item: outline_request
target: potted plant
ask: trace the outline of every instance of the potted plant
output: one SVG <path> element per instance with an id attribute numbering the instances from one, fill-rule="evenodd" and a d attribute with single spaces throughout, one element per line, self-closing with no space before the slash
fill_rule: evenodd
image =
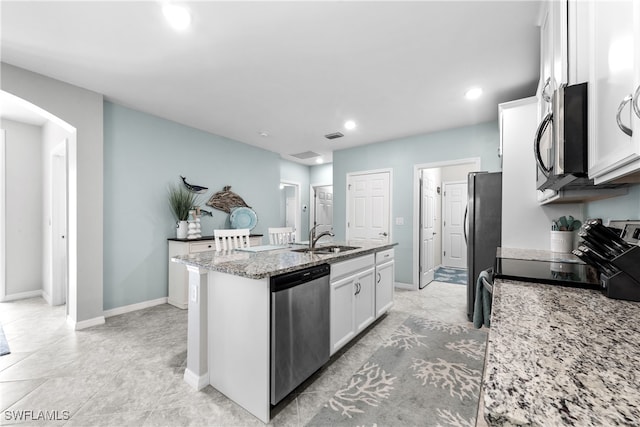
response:
<path id="1" fill-rule="evenodd" d="M 176 226 L 177 228 L 176 237 L 180 239 L 186 238 L 188 229 L 187 220 L 191 209 L 199 204 L 198 197 L 196 194 L 181 186 L 171 186 L 169 189 L 169 202 L 171 210 L 176 220 Z"/>

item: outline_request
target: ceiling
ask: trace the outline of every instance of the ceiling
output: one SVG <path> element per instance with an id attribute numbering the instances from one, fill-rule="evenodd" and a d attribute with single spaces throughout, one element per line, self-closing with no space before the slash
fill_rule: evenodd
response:
<path id="1" fill-rule="evenodd" d="M 181 2 L 189 7 L 193 24 L 185 32 L 174 31 L 163 18 L 160 2 L 39 1 L 1 1 L 1 57 L 4 62 L 104 94 L 109 101 L 225 137 L 279 153 L 285 158 L 305 164 L 315 164 L 316 157 L 302 160 L 289 155 L 309 151 L 317 152 L 325 162 L 330 162 L 334 150 L 496 120 L 498 103 L 534 95 L 539 73 L 539 1 L 284 1 L 211 1 Z M 485 90 L 482 98 L 470 102 L 462 96 L 470 86 L 480 86 Z M 343 132 L 344 137 L 329 141 L 324 134 Z M 342 127 L 347 119 L 358 123 L 352 131 Z"/>

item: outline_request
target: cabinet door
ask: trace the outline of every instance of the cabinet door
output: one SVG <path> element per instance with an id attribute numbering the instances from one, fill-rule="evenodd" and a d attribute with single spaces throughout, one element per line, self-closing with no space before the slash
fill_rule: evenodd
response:
<path id="1" fill-rule="evenodd" d="M 356 333 L 360 332 L 375 320 L 375 296 L 374 273 L 374 269 L 372 268 L 358 274 L 355 283 L 355 317 Z"/>
<path id="2" fill-rule="evenodd" d="M 635 139 L 628 135 L 638 123 L 632 121 L 632 112 L 631 103 L 625 100 L 635 89 L 635 63 L 639 54 L 640 44 L 634 40 L 634 13 L 637 17 L 639 7 L 636 0 L 613 1 L 607 2 L 592 0 L 589 4 L 590 41 L 589 116 L 589 176 L 599 182 L 615 178 L 618 174 L 606 175 L 639 159 L 640 155 L 638 134 L 640 129 L 635 130 Z M 620 129 L 623 125 L 628 128 L 627 133 Z"/>
<path id="3" fill-rule="evenodd" d="M 375 297 L 376 303 L 376 318 L 383 314 L 393 305 L 394 279 L 394 260 L 386 263 L 376 266 L 376 293 Z"/>
<path id="4" fill-rule="evenodd" d="M 353 275 L 331 283 L 331 319 L 330 338 L 331 346 L 330 353 L 333 354 L 355 336 L 355 323 L 354 304 L 356 289 L 355 284 L 358 276 Z"/>

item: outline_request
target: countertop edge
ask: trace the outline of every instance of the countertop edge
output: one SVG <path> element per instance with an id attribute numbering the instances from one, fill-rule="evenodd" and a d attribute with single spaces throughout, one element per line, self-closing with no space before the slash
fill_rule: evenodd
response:
<path id="1" fill-rule="evenodd" d="M 334 254 L 308 254 L 300 255 L 300 260 L 289 266 L 280 267 L 272 270 L 256 273 L 250 273 L 237 269 L 237 262 L 232 259 L 218 264 L 214 264 L 210 261 L 215 257 L 216 251 L 203 252 L 212 255 L 208 262 L 202 261 L 200 257 L 203 253 L 196 254 L 196 256 L 180 257 L 172 257 L 170 261 L 185 265 L 247 278 L 258 280 L 322 264 L 333 264 L 390 249 L 399 244 L 397 243 L 387 243 L 378 246 L 358 249 L 351 251 Z M 245 262 L 259 262 L 264 255 L 261 253 L 251 253 L 232 250 L 233 251 L 227 251 L 220 257 L 239 255 L 245 257 Z M 288 251 L 286 248 L 278 251 L 280 253 Z"/>

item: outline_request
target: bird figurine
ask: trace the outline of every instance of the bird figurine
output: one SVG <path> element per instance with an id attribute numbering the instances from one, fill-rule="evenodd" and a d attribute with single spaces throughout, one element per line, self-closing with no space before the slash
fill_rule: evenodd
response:
<path id="1" fill-rule="evenodd" d="M 231 186 L 226 185 L 221 192 L 219 191 L 212 195 L 212 196 L 206 204 L 214 208 L 225 212 L 230 213 L 233 208 L 242 207 L 249 207 L 241 197 L 234 192 L 230 191 Z"/>
<path id="2" fill-rule="evenodd" d="M 186 188 L 190 191 L 194 193 L 201 194 L 207 191 L 209 187 L 204 187 L 202 186 L 189 184 L 186 180 L 185 176 L 180 175 L 181 178 Z"/>

